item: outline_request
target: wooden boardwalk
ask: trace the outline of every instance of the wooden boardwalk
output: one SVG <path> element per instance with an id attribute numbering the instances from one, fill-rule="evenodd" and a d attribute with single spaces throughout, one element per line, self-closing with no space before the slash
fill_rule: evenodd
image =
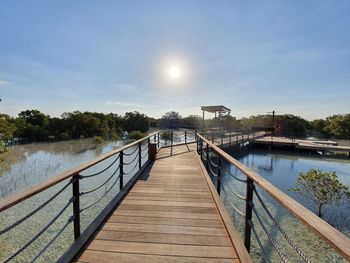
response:
<path id="1" fill-rule="evenodd" d="M 113 213 L 77 258 L 77 262 L 193 262 L 251 262 L 239 235 L 233 227 L 232 223 L 205 170 L 199 160 L 195 151 L 185 146 L 178 147 L 161 149 L 156 160 L 151 168 L 134 186 L 119 206 Z"/>

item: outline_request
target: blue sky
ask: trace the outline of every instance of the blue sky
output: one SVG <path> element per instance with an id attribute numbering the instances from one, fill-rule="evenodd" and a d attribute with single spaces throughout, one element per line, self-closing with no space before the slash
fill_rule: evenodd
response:
<path id="1" fill-rule="evenodd" d="M 183 115 L 200 114 L 199 106 L 222 104 L 232 109 L 232 114 L 238 117 L 262 114 L 275 109 L 278 114 L 291 113 L 310 119 L 322 117 L 337 113 L 350 113 L 350 1 L 189 1 L 46 1 L 28 1 L 0 0 L 0 93 L 3 100 L 0 104 L 0 112 L 16 115 L 21 110 L 35 108 L 54 116 L 73 110 L 122 113 L 135 110 L 157 118 L 168 111 L 175 110 Z M 167 74 L 168 67 L 175 64 L 181 68 L 182 76 L 177 80 L 171 80 Z"/>

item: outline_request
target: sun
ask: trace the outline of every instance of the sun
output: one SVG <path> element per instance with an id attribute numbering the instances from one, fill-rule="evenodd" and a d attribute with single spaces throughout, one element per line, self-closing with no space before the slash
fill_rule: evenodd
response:
<path id="1" fill-rule="evenodd" d="M 181 76 L 181 71 L 179 67 L 175 65 L 174 65 L 170 67 L 168 71 L 169 77 L 173 79 L 179 79 Z"/>

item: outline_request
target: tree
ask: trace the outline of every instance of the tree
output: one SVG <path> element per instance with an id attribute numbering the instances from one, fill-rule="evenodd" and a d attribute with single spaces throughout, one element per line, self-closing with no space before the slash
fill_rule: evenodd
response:
<path id="1" fill-rule="evenodd" d="M 342 115 L 338 114 L 340 115 L 333 115 L 329 117 L 327 117 L 325 121 L 325 125 L 323 129 L 324 133 L 325 133 L 336 138 L 346 139 L 350 139 L 350 114 L 346 114 Z"/>
<path id="2" fill-rule="evenodd" d="M 180 124 L 180 120 L 182 119 L 181 115 L 177 112 L 173 111 L 165 113 L 163 116 L 161 120 L 161 125 L 163 128 L 167 128 L 174 129 L 178 128 L 179 124 Z"/>
<path id="3" fill-rule="evenodd" d="M 130 132 L 135 131 L 146 132 L 148 129 L 149 125 L 149 121 L 147 116 L 136 111 L 132 112 L 126 112 L 122 122 L 122 126 L 123 130 L 124 130 L 130 133 Z"/>
<path id="4" fill-rule="evenodd" d="M 343 184 L 339 181 L 337 176 L 335 172 L 324 172 L 319 170 L 312 169 L 305 173 L 301 172 L 297 178 L 296 187 L 288 190 L 300 193 L 313 201 L 317 206 L 317 211 L 318 216 L 322 218 L 323 214 L 323 209 L 325 205 L 334 205 L 338 204 L 341 199 L 346 198 L 350 198 L 350 192 L 347 186 Z"/>

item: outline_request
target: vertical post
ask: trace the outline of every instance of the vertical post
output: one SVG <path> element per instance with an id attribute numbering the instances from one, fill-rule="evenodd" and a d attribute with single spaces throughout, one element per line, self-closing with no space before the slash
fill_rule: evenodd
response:
<path id="1" fill-rule="evenodd" d="M 199 141 L 196 141 L 196 149 L 198 154 L 200 154 L 200 148 Z"/>
<path id="2" fill-rule="evenodd" d="M 223 144 L 223 136 L 225 135 L 221 134 L 221 147 Z"/>
<path id="3" fill-rule="evenodd" d="M 212 132 L 212 143 L 214 143 L 214 132 Z"/>
<path id="4" fill-rule="evenodd" d="M 232 131 L 230 131 L 229 136 L 229 144 L 231 147 L 232 139 L 231 137 Z"/>
<path id="5" fill-rule="evenodd" d="M 209 170 L 209 146 L 207 142 L 206 147 L 206 168 L 208 172 Z"/>
<path id="6" fill-rule="evenodd" d="M 141 160 L 141 141 L 138 145 L 138 154 L 139 164 L 139 168 L 140 170 L 142 165 Z"/>
<path id="7" fill-rule="evenodd" d="M 120 190 L 122 190 L 123 186 L 123 179 L 124 171 L 123 167 L 124 169 L 123 154 L 124 156 L 123 151 L 121 151 L 120 154 L 120 179 L 119 177 L 120 185 Z"/>
<path id="8" fill-rule="evenodd" d="M 202 122 L 202 127 L 204 133 L 205 130 L 205 112 L 206 111 L 202 110 L 203 114 L 202 113 L 203 117 Z"/>
<path id="9" fill-rule="evenodd" d="M 241 137 L 241 141 L 243 144 L 244 138 L 243 132 L 242 130 Z"/>
<path id="10" fill-rule="evenodd" d="M 171 151 L 173 147 L 173 131 L 171 131 Z"/>
<path id="11" fill-rule="evenodd" d="M 159 150 L 160 142 L 160 134 L 158 131 L 158 135 L 157 133 L 158 136 L 157 147 Z"/>
<path id="12" fill-rule="evenodd" d="M 238 142 L 238 132 L 236 132 L 236 145 Z"/>
<path id="13" fill-rule="evenodd" d="M 154 136 L 153 141 L 156 142 L 156 134 L 154 134 Z"/>
<path id="14" fill-rule="evenodd" d="M 244 239 L 244 243 L 246 248 L 248 252 L 250 252 L 251 232 L 252 217 L 253 199 L 253 192 L 254 184 L 252 179 L 248 178 L 247 177 L 246 197 L 246 201 L 245 218 L 245 222 Z"/>
<path id="15" fill-rule="evenodd" d="M 203 141 L 201 140 L 199 141 L 200 145 L 200 157 L 202 161 L 203 159 Z"/>
<path id="16" fill-rule="evenodd" d="M 73 204 L 74 224 L 74 237 L 76 241 L 80 235 L 80 199 L 79 180 L 79 174 L 77 174 L 73 176 L 72 184 L 73 194 L 74 199 Z"/>
<path id="17" fill-rule="evenodd" d="M 220 197 L 221 181 L 221 173 L 220 168 L 221 162 L 221 158 L 217 152 L 217 191 Z"/>
<path id="18" fill-rule="evenodd" d="M 185 130 L 185 144 L 187 144 L 187 130 Z"/>

